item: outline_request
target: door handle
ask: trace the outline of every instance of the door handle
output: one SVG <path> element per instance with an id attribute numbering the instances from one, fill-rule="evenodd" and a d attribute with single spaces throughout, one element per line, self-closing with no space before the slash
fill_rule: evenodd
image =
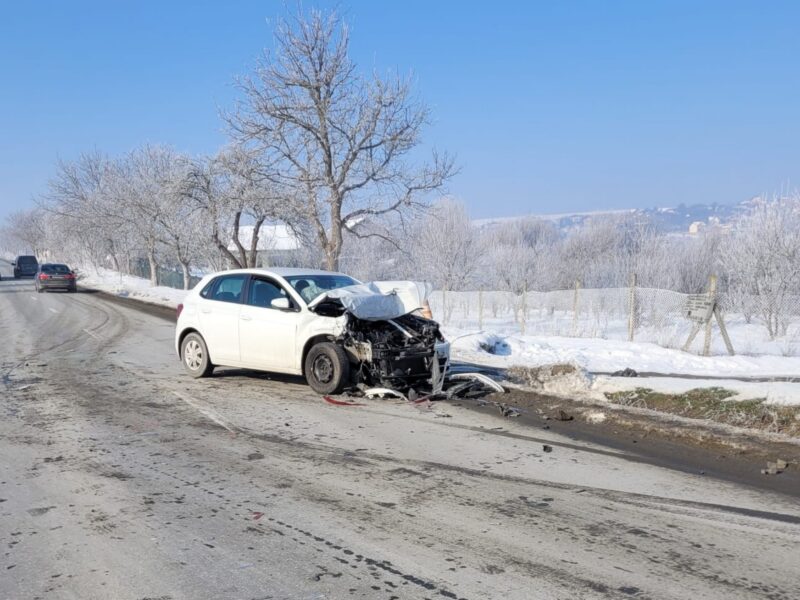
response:
<path id="1" fill-rule="evenodd" d="M 240 315 L 240 320 L 247 321 L 251 321 L 252 319 L 250 316 L 246 315 Z"/>

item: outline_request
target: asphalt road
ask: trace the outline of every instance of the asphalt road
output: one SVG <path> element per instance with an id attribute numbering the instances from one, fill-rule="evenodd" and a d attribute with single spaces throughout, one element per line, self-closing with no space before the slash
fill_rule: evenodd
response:
<path id="1" fill-rule="evenodd" d="M 800 597 L 800 507 L 796 498 L 627 460 L 621 451 L 568 439 L 454 405 L 438 404 L 428 410 L 393 401 L 364 401 L 360 407 L 326 405 L 299 380 L 228 369 L 205 381 L 185 377 L 172 349 L 173 326 L 170 321 L 104 300 L 97 294 L 35 294 L 30 281 L 7 281 L 8 265 L 3 263 L 0 300 L 0 598 L 241 599 L 406 598 L 750 598 L 793 599 Z"/>

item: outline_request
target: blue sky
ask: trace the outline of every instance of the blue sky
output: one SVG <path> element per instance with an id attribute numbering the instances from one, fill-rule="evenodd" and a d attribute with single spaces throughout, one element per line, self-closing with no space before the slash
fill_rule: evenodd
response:
<path id="1" fill-rule="evenodd" d="M 434 120 L 425 137 L 426 145 L 456 153 L 461 170 L 449 188 L 478 217 L 713 202 L 735 202 L 759 193 L 796 187 L 800 174 L 800 2 L 439 2 L 412 0 L 398 2 L 354 1 L 336 3 L 352 24 L 352 55 L 363 68 L 394 69 L 415 74 L 419 91 L 432 108 Z M 272 43 L 269 19 L 285 13 L 285 2 L 121 2 L 4 2 L 0 32 L 0 215 L 29 205 L 32 197 L 42 192 L 56 160 L 96 148 L 115 155 L 146 142 L 163 142 L 190 153 L 211 153 L 226 141 L 218 110 L 232 105 L 234 75 L 247 73 L 260 51 Z M 333 6 L 323 1 L 304 6 Z"/>

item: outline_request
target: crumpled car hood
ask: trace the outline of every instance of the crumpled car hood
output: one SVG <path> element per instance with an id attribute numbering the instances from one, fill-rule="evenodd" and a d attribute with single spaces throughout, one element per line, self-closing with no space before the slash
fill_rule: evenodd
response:
<path id="1" fill-rule="evenodd" d="M 358 319 L 367 320 L 386 320 L 393 319 L 420 309 L 432 291 L 432 285 L 428 283 L 409 281 L 386 281 L 382 282 L 373 282 L 344 287 L 327 291 L 316 298 L 307 306 L 312 310 L 321 303 L 330 300 L 338 300 L 346 310 Z"/>

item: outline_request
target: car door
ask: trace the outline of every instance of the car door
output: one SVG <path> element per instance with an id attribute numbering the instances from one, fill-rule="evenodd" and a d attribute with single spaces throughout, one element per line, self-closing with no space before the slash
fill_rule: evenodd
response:
<path id="1" fill-rule="evenodd" d="M 240 360 L 239 343 L 239 323 L 241 304 L 246 286 L 247 274 L 234 274 L 217 277 L 201 293 L 198 303 L 198 316 L 202 335 L 206 342 L 211 360 L 216 364 L 223 364 L 238 365 Z"/>
<path id="2" fill-rule="evenodd" d="M 241 308 L 239 323 L 239 344 L 242 363 L 255 368 L 272 371 L 295 373 L 298 367 L 294 364 L 296 358 L 297 330 L 300 313 L 297 304 L 279 283 L 267 277 L 252 276 L 245 301 Z M 282 302 L 288 302 L 288 308 L 277 308 L 272 305 L 272 301 L 280 298 Z"/>

